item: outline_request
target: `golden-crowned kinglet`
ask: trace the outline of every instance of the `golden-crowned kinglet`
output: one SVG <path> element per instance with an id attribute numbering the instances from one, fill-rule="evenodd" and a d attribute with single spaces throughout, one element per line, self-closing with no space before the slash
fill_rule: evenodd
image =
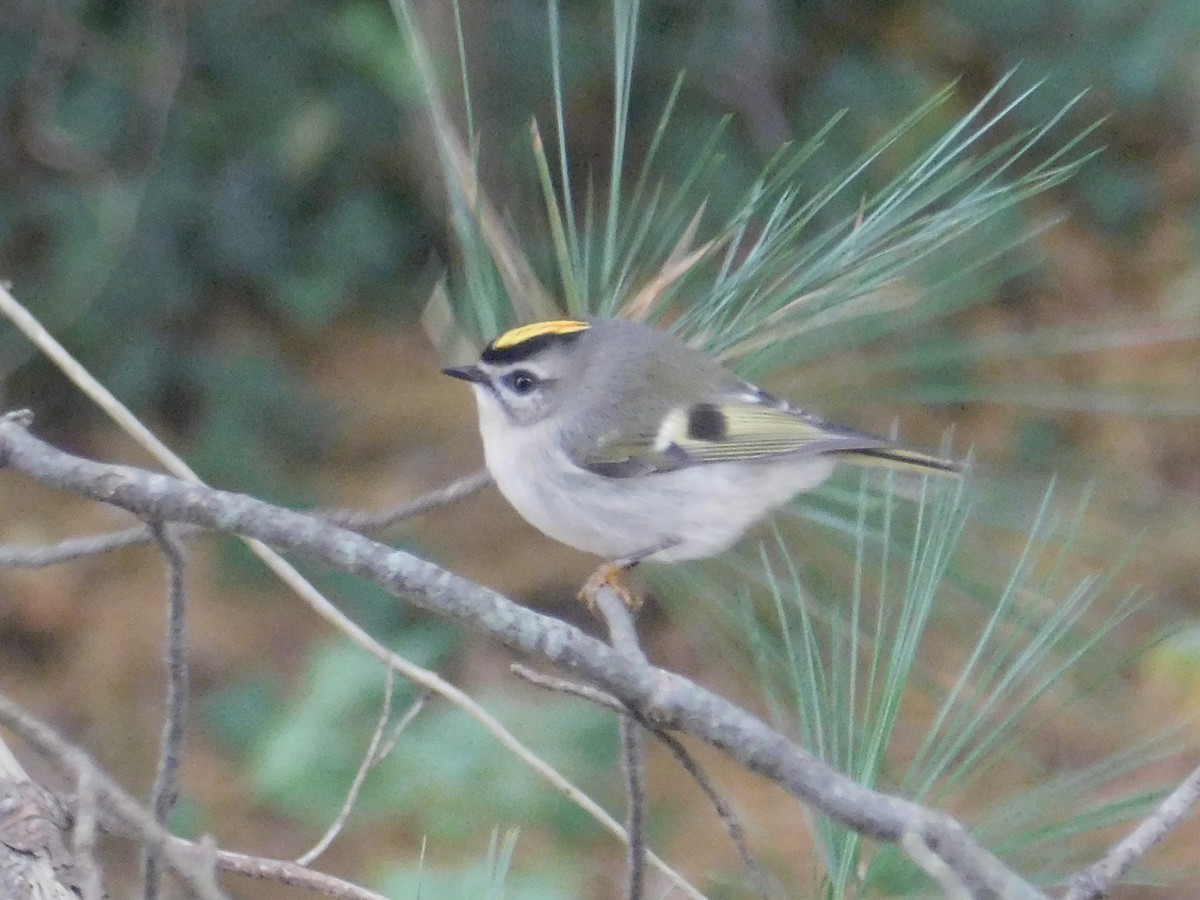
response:
<path id="1" fill-rule="evenodd" d="M 829 477 L 838 459 L 946 475 L 960 472 L 958 464 L 824 421 L 762 391 L 670 333 L 628 320 L 549 320 L 508 330 L 490 343 L 475 364 L 445 369 L 445 373 L 473 384 L 487 467 L 503 495 L 527 521 L 555 540 L 609 560 L 607 576 L 644 559 L 675 561 L 709 557 L 729 548 L 755 522 L 799 492 L 813 488 Z"/>

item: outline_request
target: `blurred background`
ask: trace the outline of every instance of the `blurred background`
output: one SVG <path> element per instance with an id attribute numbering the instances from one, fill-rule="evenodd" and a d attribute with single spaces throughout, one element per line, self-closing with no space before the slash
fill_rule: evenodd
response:
<path id="1" fill-rule="evenodd" d="M 213 484 L 292 505 L 376 507 L 416 496 L 482 464 L 469 391 L 437 373 L 442 361 L 418 322 L 434 287 L 456 260 L 439 167 L 413 73 L 386 3 L 363 0 L 213 0 L 209 3 L 9 0 L 0 11 L 0 278 L 75 355 Z M 1066 184 L 1028 202 L 1012 229 L 1064 218 L 981 276 L 979 302 L 952 322 L 963 341 L 1106 326 L 1114 338 L 1085 350 L 972 357 L 879 399 L 839 380 L 795 375 L 786 391 L 825 416 L 885 433 L 898 417 L 912 443 L 934 447 L 948 425 L 989 471 L 1039 488 L 1056 472 L 1068 493 L 1096 492 L 1086 528 L 1095 560 L 1111 559 L 1137 539 L 1123 576 L 1155 595 L 1129 644 L 1182 624 L 1182 635 L 1127 672 L 1115 719 L 1136 708 L 1151 722 L 1184 715 L 1200 700 L 1200 653 L 1187 638 L 1200 598 L 1200 83 L 1200 6 L 1192 1 L 907 0 L 670 2 L 643 3 L 631 117 L 630 156 L 644 152 L 678 71 L 688 72 L 663 159 L 683 161 L 721 115 L 730 116 L 719 210 L 734 203 L 781 142 L 806 138 L 842 109 L 847 112 L 807 174 L 818 185 L 950 80 L 959 84 L 951 106 L 910 138 L 927 143 L 1017 65 L 1013 90 L 1045 80 L 994 135 L 1048 121 L 1076 94 L 1088 92 L 1051 133 L 1062 143 L 1102 118 L 1082 149 L 1102 151 Z M 236 545 L 198 542 L 189 563 L 194 702 L 178 828 L 254 854 L 295 857 L 335 814 L 376 718 L 381 673 L 305 612 Z M 329 870 L 407 895 L 425 838 L 424 896 L 469 896 L 494 827 L 521 826 L 511 897 L 608 897 L 619 892 L 619 849 L 586 818 L 527 774 L 459 715 L 434 704 L 374 780 L 350 829 L 322 861 Z M 84 745 L 131 789 L 144 795 L 152 778 L 162 704 L 163 571 L 154 551 L 140 550 L 39 571 L 0 571 L 0 685 Z M 508 653 L 349 581 L 316 576 L 372 633 L 474 693 L 613 809 L 621 800 L 610 721 L 579 703 L 537 696 L 507 676 Z M 531 116 L 549 133 L 552 117 L 545 5 L 537 2 L 461 0 L 483 182 L 534 258 L 549 252 L 527 135 Z M 536 607 L 592 627 L 572 600 L 593 562 L 539 537 L 490 490 L 406 526 L 398 543 Z M 10 327 L 0 323 L 3 406 L 33 408 L 39 431 L 68 449 L 116 462 L 150 462 Z M 612 135 L 611 14 L 603 3 L 563 3 L 563 58 L 570 151 L 578 185 L 606 166 Z M 651 823 L 651 842 L 719 896 L 739 896 L 737 860 L 698 792 L 663 792 Z M 0 542 L 35 544 L 127 524 L 117 514 L 0 478 Z M 708 651 L 702 615 L 680 624 L 652 605 L 643 627 L 654 659 L 737 697 L 746 675 Z M 751 835 L 803 834 L 802 814 L 780 793 L 701 753 L 751 815 Z M 456 34 L 449 4 L 426 3 L 421 20 L 450 85 L 457 84 Z M 768 842 L 766 861 L 811 879 L 811 867 Z M 282 888 L 229 883 L 236 896 L 286 897 Z M 1127 896 L 1193 897 L 1191 887 L 1129 889 Z M 651 776 L 678 777 L 669 759 L 651 758 Z M 487 809 L 465 785 L 497 785 Z M 1171 862 L 1189 861 L 1179 841 Z"/>

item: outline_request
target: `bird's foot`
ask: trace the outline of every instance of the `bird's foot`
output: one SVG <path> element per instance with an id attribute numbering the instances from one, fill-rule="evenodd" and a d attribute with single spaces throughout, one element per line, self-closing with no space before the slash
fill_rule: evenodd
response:
<path id="1" fill-rule="evenodd" d="M 623 572 L 628 568 L 627 564 L 607 562 L 598 567 L 585 582 L 578 594 L 579 598 L 591 611 L 595 612 L 598 592 L 606 588 L 613 590 L 628 608 L 635 611 L 641 608 L 643 598 L 634 594 L 620 579 Z"/>

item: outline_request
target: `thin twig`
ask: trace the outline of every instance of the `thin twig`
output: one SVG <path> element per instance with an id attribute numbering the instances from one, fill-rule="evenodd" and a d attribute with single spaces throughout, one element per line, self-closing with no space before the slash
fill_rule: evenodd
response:
<path id="1" fill-rule="evenodd" d="M 374 512 L 355 510 L 339 510 L 317 511 L 316 515 L 331 523 L 351 530 L 369 533 L 386 528 L 439 507 L 473 495 L 491 483 L 491 477 L 486 469 L 458 479 L 431 491 L 416 499 L 389 510 Z"/>
<path id="2" fill-rule="evenodd" d="M 391 715 L 395 675 L 394 671 L 389 666 L 386 670 L 384 694 L 379 718 L 366 751 L 338 814 L 314 846 L 295 860 L 299 865 L 308 866 L 324 852 L 340 832 L 348 819 L 365 778 L 376 763 L 376 753 Z"/>
<path id="3" fill-rule="evenodd" d="M 610 694 L 590 686 L 542 673 L 520 663 L 512 663 L 509 668 L 511 672 L 535 685 L 552 691 L 571 694 L 617 713 L 626 713 L 628 709 Z"/>
<path id="4" fill-rule="evenodd" d="M 186 596 L 184 574 L 184 553 L 182 545 L 162 522 L 156 521 L 149 525 L 167 563 L 169 583 L 167 613 L 165 662 L 167 675 L 166 711 L 151 805 L 156 823 L 166 827 L 179 795 L 179 770 L 182 762 L 184 731 L 188 705 L 189 677 L 186 656 Z M 147 900 L 155 900 L 159 895 L 160 878 L 157 858 L 151 847 L 146 847 L 143 857 L 143 897 Z"/>
<path id="5" fill-rule="evenodd" d="M 639 900 L 644 893 L 645 823 L 646 798 L 644 772 L 644 742 L 639 723 L 626 707 L 610 695 L 589 686 L 541 674 L 517 662 L 510 666 L 511 671 L 534 684 L 551 690 L 573 694 L 616 712 L 618 717 L 622 770 L 627 799 L 626 831 L 628 835 L 628 885 L 627 896 L 633 900 Z"/>
<path id="6" fill-rule="evenodd" d="M 389 900 L 386 896 L 331 875 L 310 870 L 291 860 L 280 860 L 254 856 L 219 849 L 212 853 L 213 864 L 221 871 L 258 879 L 272 881 L 282 885 L 302 888 L 341 900 Z M 173 841 L 179 846 L 194 851 L 200 846 L 177 838 Z"/>
<path id="7" fill-rule="evenodd" d="M 520 663 L 511 663 L 510 669 L 513 673 L 535 685 L 552 691 L 574 695 L 617 714 L 621 729 L 621 739 L 623 750 L 625 746 L 627 724 L 631 718 L 636 718 L 641 727 L 649 731 L 670 748 L 676 747 L 687 758 L 687 752 L 669 735 L 635 716 L 631 710 L 610 694 L 588 685 L 544 674 Z M 738 830 L 735 840 L 743 856 L 753 866 L 758 866 L 744 846 L 744 841 L 739 843 L 741 836 L 740 826 L 734 818 L 734 824 Z M 719 815 L 727 808 L 706 781 L 701 781 L 701 786 L 717 804 Z M 630 877 L 630 895 L 633 891 L 634 853 L 632 839 L 629 843 Z M 628 774 L 626 770 L 627 792 L 632 798 L 635 791 L 644 798 L 644 783 L 634 786 L 628 785 Z M 634 834 L 633 823 L 628 820 L 633 818 L 633 807 L 631 803 L 627 823 L 629 833 Z M 687 770 L 702 779 L 704 774 L 693 765 Z M 625 769 L 628 753 L 623 753 L 623 770 Z M 645 851 L 647 858 L 654 860 L 653 852 Z"/>
<path id="8" fill-rule="evenodd" d="M 899 845 L 909 858 L 929 876 L 941 889 L 943 897 L 947 900 L 973 900 L 972 895 L 951 867 L 934 852 L 920 833 L 911 831 L 902 836 Z"/>
<path id="9" fill-rule="evenodd" d="M 679 763 L 691 776 L 709 800 L 727 832 L 752 880 L 755 892 L 765 900 L 771 895 L 767 873 L 750 850 L 743 827 L 732 807 L 723 798 L 707 775 L 683 745 L 672 735 L 660 729 L 650 728 L 651 733 L 665 745 Z"/>
<path id="10" fill-rule="evenodd" d="M 627 862 L 628 870 L 627 897 L 631 900 L 642 900 L 645 880 L 645 818 L 646 798 L 644 764 L 645 744 L 641 727 L 631 715 L 625 714 L 618 717 L 623 777 L 627 799 L 626 831 L 629 836 L 627 848 Z"/>
<path id="11" fill-rule="evenodd" d="M 101 876 L 95 857 L 97 814 L 97 799 L 94 775 L 90 768 L 76 773 L 76 799 L 72 837 L 73 864 L 78 875 L 83 900 L 103 900 L 105 893 Z"/>
<path id="12" fill-rule="evenodd" d="M 422 710 L 430 695 L 427 690 L 423 690 L 414 701 L 404 715 L 395 726 L 389 736 L 376 751 L 373 761 L 371 766 L 376 766 L 389 756 L 404 731 Z"/>
<path id="13" fill-rule="evenodd" d="M 762 898 L 770 898 L 769 880 L 765 871 L 749 849 L 744 829 L 735 813 L 680 741 L 665 731 L 641 720 L 641 725 L 663 743 L 676 759 L 693 778 L 712 804 L 755 883 L 755 889 Z M 573 695 L 619 714 L 629 714 L 630 710 L 612 695 L 588 685 L 544 674 L 519 663 L 512 663 L 509 668 L 513 673 L 535 685 L 553 691 Z"/>
<path id="14" fill-rule="evenodd" d="M 79 388 L 143 448 L 180 478 L 200 482 L 198 476 L 144 425 L 79 363 L 4 286 L 0 283 L 0 311 Z"/>
<path id="15" fill-rule="evenodd" d="M 36 547 L 0 546 L 0 568 L 40 568 L 136 546 L 143 546 L 153 543 L 155 539 L 148 526 L 140 525 L 104 534 L 68 539 L 52 545 Z M 176 537 L 183 538 L 203 533 L 208 530 L 192 526 L 176 526 Z"/>
<path id="16" fill-rule="evenodd" d="M 1172 830 L 1180 823 L 1200 798 L 1200 767 L 1196 767 L 1159 805 L 1154 813 L 1138 824 L 1134 830 L 1108 850 L 1098 862 L 1072 876 L 1064 900 L 1096 900 L 1107 895 L 1126 873 Z"/>
<path id="17" fill-rule="evenodd" d="M 622 770 L 627 800 L 626 830 L 628 837 L 628 871 L 627 894 L 629 900 L 641 900 L 644 892 L 646 795 L 645 784 L 645 744 L 640 725 L 632 713 L 626 710 L 618 715 Z M 612 644 L 616 650 L 645 663 L 645 656 L 640 646 L 632 611 L 614 589 L 603 587 L 592 598 L 606 622 Z"/>

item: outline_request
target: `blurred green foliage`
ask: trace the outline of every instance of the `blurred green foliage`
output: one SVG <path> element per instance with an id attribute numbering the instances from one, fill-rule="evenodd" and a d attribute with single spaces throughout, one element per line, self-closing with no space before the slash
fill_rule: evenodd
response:
<path id="1" fill-rule="evenodd" d="M 207 704 L 209 718 L 232 748 L 249 752 L 257 796 L 273 807 L 321 828 L 336 816 L 368 746 L 383 698 L 384 672 L 378 661 L 343 641 L 325 643 L 312 654 L 296 696 L 282 702 L 270 687 L 259 681 L 233 686 Z M 414 834 L 458 844 L 497 824 L 512 823 L 549 828 L 559 841 L 578 843 L 595 837 L 597 826 L 591 818 L 558 793 L 544 788 L 538 776 L 509 753 L 499 752 L 495 740 L 464 712 L 431 700 L 402 734 L 394 752 L 371 771 L 357 805 L 358 821 L 383 815 L 393 822 L 398 815 Z M 616 734 L 612 718 L 600 710 L 563 698 L 533 704 L 502 696 L 478 698 L 518 736 L 592 795 L 615 792 Z M 418 665 L 438 669 L 458 642 L 455 631 L 439 622 L 408 628 L 395 649 Z M 398 682 L 393 699 L 393 721 L 398 720 L 418 696 L 415 686 Z M 480 808 L 480 785 L 487 785 L 486 814 Z M 251 721 L 258 729 L 257 739 L 247 741 Z"/>
<path id="2" fill-rule="evenodd" d="M 1091 91 L 1084 114 L 1110 117 L 1103 132 L 1109 147 L 1074 185 L 1075 206 L 1110 231 L 1132 236 L 1151 223 L 1167 207 L 1179 201 L 1163 168 L 1192 140 L 1187 109 L 1196 103 L 1195 73 L 1200 35 L 1200 5 L 1186 0 L 1129 3 L 1118 0 L 1076 0 L 1052 5 L 1030 0 L 1012 0 L 983 4 L 967 0 L 944 0 L 946 16 L 928 15 L 933 45 L 967 47 L 975 54 L 984 54 L 998 72 L 1018 63 L 1047 82 L 1050 90 L 1023 112 L 1032 121 L 1041 121 L 1053 114 L 1054 106 L 1081 88 Z"/>
<path id="3" fill-rule="evenodd" d="M 419 862 L 389 867 L 378 880 L 386 894 L 393 897 L 418 897 L 424 900 L 456 900 L 463 897 L 477 897 L 486 900 L 554 900 L 560 898 L 580 896 L 582 887 L 580 874 L 562 862 L 542 867 L 536 872 L 511 871 L 519 833 L 515 829 L 509 831 L 501 844 L 493 831 L 486 859 L 453 867 L 439 865 L 435 862 L 436 852 L 423 853 Z"/>
<path id="4" fill-rule="evenodd" d="M 433 232 L 397 144 L 405 120 L 397 108 L 397 34 L 387 9 L 377 4 L 248 4 L 223 0 L 187 9 L 188 22 L 172 25 L 170 6 L 95 3 L 0 14 L 0 110 L 10 126 L 0 167 L 0 270 L 31 309 L 121 397 L 142 413 L 160 416 L 195 441 L 191 454 L 203 473 L 233 484 L 273 485 L 268 459 L 320 458 L 322 411 L 305 399 L 298 370 L 331 321 L 352 311 L 397 322 L 411 317 L 422 297 L 409 292 L 432 250 Z M 10 387 L 14 400 L 46 410 L 46 370 L 35 362 L 16 375 Z M 25 354 L 7 333 L 2 362 L 7 376 Z"/>

